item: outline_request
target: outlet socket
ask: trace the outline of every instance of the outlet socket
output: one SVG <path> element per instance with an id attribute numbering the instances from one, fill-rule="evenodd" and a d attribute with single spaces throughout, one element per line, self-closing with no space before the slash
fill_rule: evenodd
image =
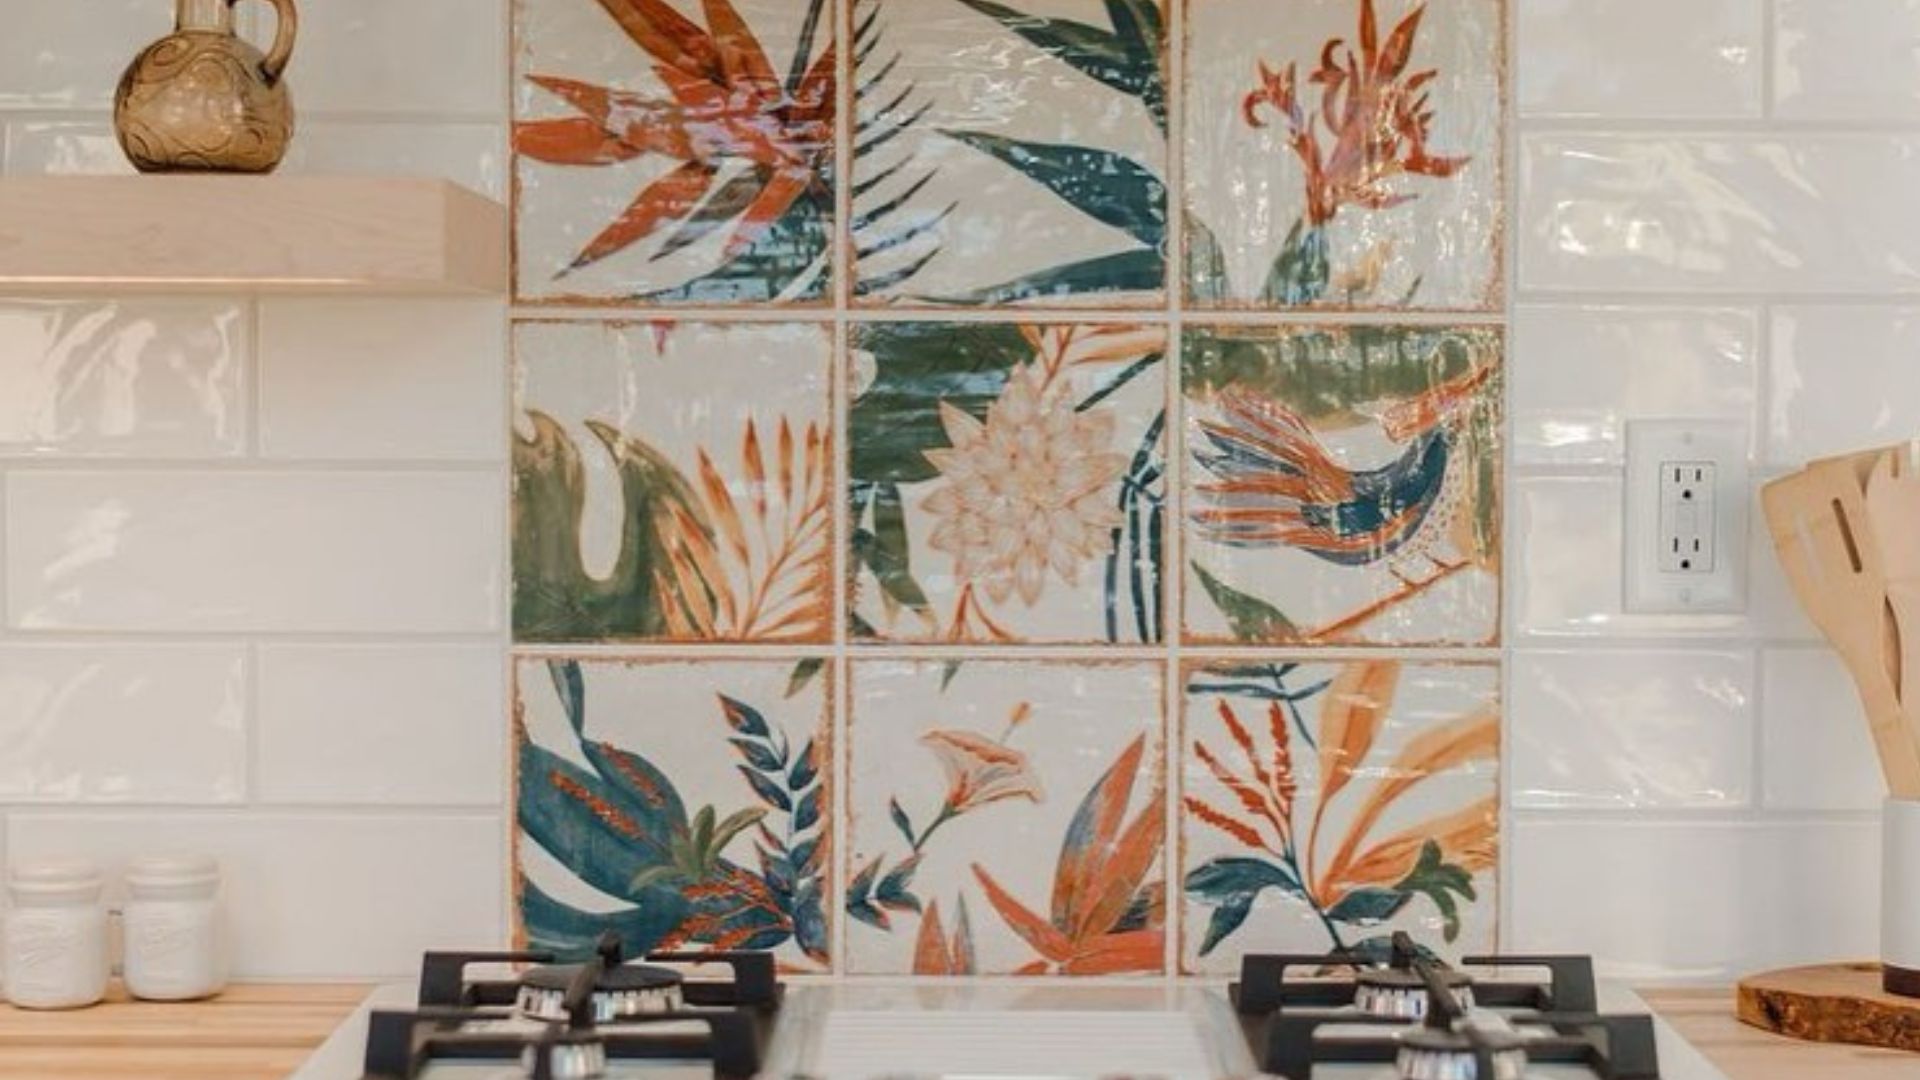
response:
<path id="1" fill-rule="evenodd" d="M 1648 614 L 1727 613 L 1745 610 L 1750 491 L 1748 456 L 1749 434 L 1745 425 L 1720 421 L 1650 420 L 1628 422 L 1624 553 L 1624 610 Z"/>

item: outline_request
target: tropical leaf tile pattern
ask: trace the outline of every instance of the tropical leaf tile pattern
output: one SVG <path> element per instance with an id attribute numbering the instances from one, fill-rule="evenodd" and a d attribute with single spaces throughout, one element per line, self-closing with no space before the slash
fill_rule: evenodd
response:
<path id="1" fill-rule="evenodd" d="M 1166 285 L 1166 16 L 1158 0 L 853 0 L 854 138 L 850 160 L 854 217 L 849 234 L 857 272 L 854 293 L 862 302 L 973 305 L 1027 303 L 1159 306 Z"/>
<path id="2" fill-rule="evenodd" d="M 1495 327 L 1188 327 L 1182 373 L 1186 415 L 1186 627 L 1189 640 L 1205 642 L 1419 645 L 1491 645 L 1497 639 L 1499 599 L 1499 463 L 1501 336 Z"/>
<path id="3" fill-rule="evenodd" d="M 573 955 L 588 951 L 600 933 L 616 929 L 632 949 L 771 948 L 791 971 L 819 971 L 828 968 L 832 853 L 829 691 L 826 677 L 797 678 L 792 664 L 741 661 L 643 662 L 523 657 L 515 665 L 516 811 L 514 892 L 520 936 L 532 947 Z"/>
<path id="4" fill-rule="evenodd" d="M 513 0 L 512 740 L 515 935 L 571 955 L 611 928 L 637 948 L 769 948 L 791 973 L 1169 977 L 1232 972 L 1247 951 L 1369 949 L 1398 928 L 1447 956 L 1495 945 L 1499 860 L 1503 131 L 1505 0 Z M 1173 153 L 1181 153 L 1185 187 L 1168 203 Z"/>
<path id="5" fill-rule="evenodd" d="M 521 641 L 677 640 L 686 641 L 822 642 L 831 635 L 832 511 L 829 492 L 834 467 L 828 383 L 829 327 L 804 324 L 646 324 L 556 321 L 519 323 L 516 329 L 516 429 L 514 435 L 514 627 Z"/>
<path id="6" fill-rule="evenodd" d="M 1503 201 L 1504 0 L 1197 0 L 1187 5 L 1185 289 L 1190 304 L 1209 307 L 1495 310 L 1501 296 Z"/>
<path id="7" fill-rule="evenodd" d="M 850 718 L 849 844 L 845 874 L 849 972 L 884 974 L 1154 974 L 1164 969 L 1166 776 L 1159 664 L 928 660 L 859 662 L 853 667 Z"/>
<path id="8" fill-rule="evenodd" d="M 1097 324 L 903 323 L 862 326 L 852 340 L 854 390 L 850 420 L 851 622 L 859 638 L 960 643 L 1052 641 L 1155 642 L 1161 638 L 1161 562 L 1165 528 L 1165 327 Z"/>
<path id="9" fill-rule="evenodd" d="M 1244 951 L 1314 953 L 1347 950 L 1380 955 L 1393 930 L 1409 930 L 1423 946 L 1451 957 L 1489 951 L 1494 941 L 1499 840 L 1499 752 L 1498 667 L 1490 664 L 1419 664 L 1389 658 L 1332 663 L 1278 660 L 1199 663 L 1186 669 L 1181 746 L 1182 966 L 1187 972 L 1231 973 Z"/>

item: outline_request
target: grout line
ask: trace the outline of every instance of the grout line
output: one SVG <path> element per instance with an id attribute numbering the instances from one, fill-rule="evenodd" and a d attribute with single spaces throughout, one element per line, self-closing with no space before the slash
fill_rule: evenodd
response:
<path id="1" fill-rule="evenodd" d="M 1624 118 L 1534 115 L 1516 120 L 1515 134 L 1522 136 L 1576 136 L 1614 140 L 1657 138 L 1672 138 L 1690 142 L 1779 138 L 1855 138 L 1866 137 L 1904 139 L 1920 136 L 1920 124 L 1910 120 L 1864 119 L 1848 117 L 1728 117 Z"/>
<path id="2" fill-rule="evenodd" d="M 201 473 L 267 476 L 277 474 L 481 474 L 505 471 L 506 461 L 414 459 L 287 459 L 243 456 L 204 458 L 81 456 L 7 458 L 0 455 L 6 467 L 16 473 L 135 474 Z"/>
<path id="3" fill-rule="evenodd" d="M 1495 576 L 1500 599 L 1496 606 L 1500 657 L 1496 674 L 1497 711 L 1500 718 L 1500 746 L 1495 765 L 1498 814 L 1493 941 L 1495 953 L 1510 948 L 1516 896 L 1512 853 L 1513 789 L 1512 750 L 1516 718 L 1513 712 L 1513 658 L 1518 605 L 1509 559 L 1520 548 L 1514 497 L 1519 477 L 1515 466 L 1517 381 L 1514 364 L 1514 313 L 1519 304 L 1520 230 L 1516 225 L 1521 203 L 1521 165 L 1516 64 L 1520 46 L 1518 21 L 1509 5 L 1502 5 L 1502 13 L 1501 220 L 1501 290 L 1504 324 L 1502 333 L 1499 467 L 1500 570 Z"/>
<path id="4" fill-rule="evenodd" d="M 1165 871 L 1165 975 L 1178 976 L 1183 964 L 1186 916 L 1182 800 L 1185 788 L 1183 659 L 1184 589 L 1184 425 L 1181 391 L 1184 342 L 1183 303 L 1186 289 L 1185 80 L 1187 2 L 1169 0 L 1165 28 L 1167 144 L 1166 221 L 1166 315 L 1169 322 L 1164 364 L 1165 530 L 1159 579 L 1163 693 L 1162 720 L 1167 822 L 1162 846 Z"/>

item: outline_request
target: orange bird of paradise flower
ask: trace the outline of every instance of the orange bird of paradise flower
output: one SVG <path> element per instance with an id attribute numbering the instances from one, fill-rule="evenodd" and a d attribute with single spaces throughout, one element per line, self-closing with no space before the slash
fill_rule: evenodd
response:
<path id="1" fill-rule="evenodd" d="M 1405 174 L 1446 179 L 1467 164 L 1470 158 L 1434 155 L 1427 147 L 1434 115 L 1428 87 L 1438 73 L 1433 68 L 1406 75 L 1426 4 L 1417 4 L 1381 42 L 1373 0 L 1361 0 L 1358 54 L 1341 37 L 1328 41 L 1308 82 L 1320 88 L 1320 110 L 1310 115 L 1302 102 L 1295 63 L 1277 72 L 1259 63 L 1260 85 L 1243 100 L 1243 118 L 1253 128 L 1264 128 L 1263 105 L 1279 113 L 1288 124 L 1289 144 L 1305 169 L 1309 226 L 1325 225 L 1347 204 L 1378 210 L 1408 202 L 1416 196 L 1390 187 L 1390 181 Z M 1324 123 L 1332 147 L 1323 146 L 1320 129 Z"/>
<path id="2" fill-rule="evenodd" d="M 809 190 L 829 199 L 823 174 L 832 148 L 835 118 L 835 59 L 831 44 L 808 66 L 809 33 L 805 33 L 790 76 L 783 81 L 757 39 L 730 0 L 702 0 L 705 30 L 660 0 L 596 0 L 652 61 L 652 70 L 669 91 L 667 100 L 551 75 L 531 75 L 528 80 L 566 102 L 580 115 L 517 123 L 513 142 L 517 152 L 551 165 L 613 166 L 652 152 L 682 163 L 644 187 L 623 213 L 587 244 L 563 274 L 590 265 L 650 236 L 664 225 L 688 216 L 707 197 L 723 165 L 740 161 L 750 169 L 715 196 L 742 208 L 722 256 L 729 261 L 751 247 Z M 816 25 L 822 0 L 815 0 L 808 26 Z"/>

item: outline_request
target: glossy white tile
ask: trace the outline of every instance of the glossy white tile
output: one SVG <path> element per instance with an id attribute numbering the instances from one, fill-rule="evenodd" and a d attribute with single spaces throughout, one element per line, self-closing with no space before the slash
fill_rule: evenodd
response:
<path id="1" fill-rule="evenodd" d="M 89 0 L 85 4 L 60 0 L 14 0 L 6 5 L 6 29 L 0 36 L 0 108 L 109 108 L 119 77 L 139 51 L 173 29 L 173 5 L 143 0 Z"/>
<path id="2" fill-rule="evenodd" d="M 1855 685 L 1837 656 L 1828 648 L 1768 649 L 1762 655 L 1763 687 L 1762 725 L 1763 799 L 1768 808 L 1800 810 L 1875 810 L 1885 797 L 1885 784 Z"/>
<path id="3" fill-rule="evenodd" d="M 499 478 L 483 473 L 367 472 L 366 473 L 17 472 L 7 477 L 6 558 L 8 625 L 18 629 L 189 631 L 488 632 L 500 623 L 503 500 Z"/>
<path id="4" fill-rule="evenodd" d="M 1678 4 L 1665 0 L 1522 0 L 1514 5 L 1520 46 L 1516 59 L 1519 110 L 1523 116 L 1569 116 L 1611 120 L 1623 118 L 1750 118 L 1761 114 L 1765 0 L 1691 0 Z"/>
<path id="5" fill-rule="evenodd" d="M 1763 969 L 1877 954 L 1879 830 L 1875 820 L 1792 823 L 1710 823 L 1546 822 L 1533 818 L 1516 822 L 1508 852 L 1513 898 L 1512 924 L 1502 946 L 1517 952 L 1592 952 L 1602 973 L 1635 981 L 1665 979 L 1722 982 Z"/>
<path id="6" fill-rule="evenodd" d="M 1748 650 L 1518 651 L 1512 656 L 1509 687 L 1511 792 L 1513 806 L 1550 809 L 1735 808 L 1750 804 L 1755 719 L 1753 715 L 1754 657 Z"/>
<path id="7" fill-rule="evenodd" d="M 1777 641 L 1807 641 L 1824 640 L 1819 631 L 1811 622 L 1787 580 L 1770 533 L 1757 510 L 1751 520 L 1748 586 L 1748 617 L 1752 634 L 1763 639 Z M 1756 479 L 1756 487 L 1765 481 Z"/>
<path id="8" fill-rule="evenodd" d="M 1785 306 L 1775 309 L 1771 323 L 1769 367 L 1768 458 L 1774 465 L 1798 467 L 1812 458 L 1876 446 L 1920 435 L 1920 306 L 1854 305 Z"/>
<path id="9" fill-rule="evenodd" d="M 500 125 L 465 122 L 409 122 L 314 119 L 302 123 L 279 173 L 326 175 L 396 175 L 441 177 L 497 199 L 505 199 L 505 136 Z"/>
<path id="10" fill-rule="evenodd" d="M 1846 292 L 1897 294 L 1920 290 L 1920 217 L 1909 212 L 1911 192 L 1920 186 L 1920 136 L 1876 134 L 1805 134 L 1694 136 L 1538 133 L 1522 137 L 1519 272 L 1522 288 L 1669 294 L 1676 290 L 1704 294 L 1771 292 L 1794 295 Z"/>
<path id="11" fill-rule="evenodd" d="M 420 804 L 499 806 L 503 796 L 504 662 L 500 649 L 490 645 L 267 645 L 260 647 L 257 729 L 257 798 L 272 803 L 405 805 Z"/>
<path id="12" fill-rule="evenodd" d="M 242 452 L 246 433 L 245 372 L 248 343 L 246 307 L 228 299 L 0 300 L 0 455 L 121 456 L 201 458 L 230 456 Z"/>
<path id="13" fill-rule="evenodd" d="M 1773 69 L 1774 112 L 1777 116 L 1803 120 L 1875 121 L 1902 122 L 1920 119 L 1920 0 L 1774 0 L 1776 30 Z"/>
<path id="14" fill-rule="evenodd" d="M 240 645 L 107 644 L 12 644 L 0 647 L 0 802 L 116 802 L 217 804 L 237 802 L 246 796 L 247 736 L 245 715 L 246 649 Z"/>
<path id="15" fill-rule="evenodd" d="M 115 876 L 129 857 L 180 849 L 211 854 L 220 858 L 235 977 L 368 979 L 413 974 L 424 948 L 492 948 L 506 944 L 502 914 L 504 829 L 497 815 L 179 814 L 68 814 L 15 812 L 7 819 L 8 851 L 14 857 L 72 854 L 96 858 Z"/>
<path id="16" fill-rule="evenodd" d="M 1680 417 L 1737 420 L 1754 425 L 1759 317 L 1753 309 L 1726 307 L 1638 307 L 1521 304 L 1515 308 L 1511 362 L 1514 457 L 1522 464 L 1616 464 L 1623 459 L 1626 421 L 1640 418 Z"/>
<path id="17" fill-rule="evenodd" d="M 327 114 L 446 114 L 482 118 L 503 118 L 506 111 L 507 32 L 504 5 L 463 0 L 407 0 L 403 2 L 330 4 L 325 18 L 310 16 L 302 20 L 300 42 L 287 74 L 298 106 L 305 116 L 317 118 Z M 258 18 L 250 36 L 260 41 L 272 33 L 272 18 Z M 618 33 L 609 21 L 609 33 Z"/>
<path id="18" fill-rule="evenodd" d="M 287 459 L 399 459 L 501 461 L 506 455 L 505 395 L 507 390 L 505 316 L 499 303 L 487 300 L 263 299 L 260 305 L 260 447 L 264 457 Z"/>
<path id="19" fill-rule="evenodd" d="M 109 118 L 104 114 L 92 119 L 51 119 L 31 116 L 15 117 L 4 122 L 6 172 L 10 175 L 128 175 L 135 171 L 118 144 Z"/>
<path id="20" fill-rule="evenodd" d="M 1522 636 L 1547 637 L 1648 634 L 1669 635 L 1734 635 L 1745 630 L 1745 617 L 1734 614 L 1645 615 L 1623 611 L 1622 563 L 1623 487 L 1618 477 L 1527 477 L 1516 480 L 1511 487 L 1517 549 L 1509 561 L 1513 620 Z"/>

